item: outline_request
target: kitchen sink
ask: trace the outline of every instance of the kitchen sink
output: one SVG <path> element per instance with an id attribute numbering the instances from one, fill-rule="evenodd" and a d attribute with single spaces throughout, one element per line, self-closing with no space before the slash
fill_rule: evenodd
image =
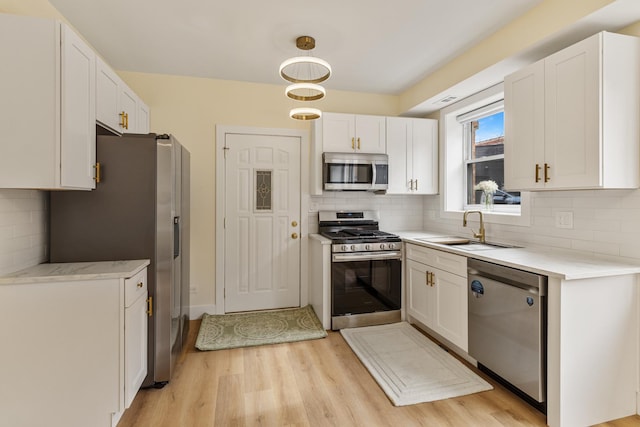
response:
<path id="1" fill-rule="evenodd" d="M 423 242 L 439 244 L 450 246 L 454 246 L 458 249 L 471 251 L 486 250 L 505 248 L 519 248 L 519 246 L 488 242 L 482 243 L 478 241 L 468 239 L 463 237 L 453 236 L 438 236 L 440 237 L 418 238 L 415 239 Z"/>

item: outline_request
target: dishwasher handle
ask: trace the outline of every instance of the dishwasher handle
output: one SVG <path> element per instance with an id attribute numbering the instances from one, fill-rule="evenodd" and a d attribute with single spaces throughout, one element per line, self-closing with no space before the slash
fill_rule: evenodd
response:
<path id="1" fill-rule="evenodd" d="M 481 274 L 476 271 L 468 270 L 468 279 L 471 292 L 475 295 L 480 294 L 480 295 L 484 294 L 484 288 L 482 285 L 482 279 L 498 282 L 508 286 L 516 287 L 534 295 L 545 296 L 544 287 L 531 286 L 526 284 L 515 281 L 505 277 L 497 277 L 490 275 L 485 275 Z"/>

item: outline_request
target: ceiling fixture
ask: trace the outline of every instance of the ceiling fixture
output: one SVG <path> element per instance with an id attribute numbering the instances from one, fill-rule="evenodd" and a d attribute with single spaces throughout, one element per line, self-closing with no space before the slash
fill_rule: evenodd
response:
<path id="1" fill-rule="evenodd" d="M 300 108 L 294 108 L 290 110 L 290 117 L 294 119 L 301 120 L 314 120 L 320 118 L 322 114 L 320 109 L 312 108 L 302 107 Z"/>
<path id="2" fill-rule="evenodd" d="M 291 83 L 285 90 L 285 95 L 289 98 L 296 101 L 314 101 L 322 99 L 326 94 L 326 90 L 318 84 L 324 82 L 331 76 L 332 70 L 330 65 L 322 59 L 309 56 L 294 57 L 286 60 L 280 65 L 279 72 L 282 78 Z M 290 112 L 290 117 L 299 120 L 312 120 L 321 117 L 321 111 L 316 108 L 293 108 Z M 315 48 L 315 38 L 308 36 L 301 36 L 296 39 L 296 45 L 298 49 L 308 52 Z"/>

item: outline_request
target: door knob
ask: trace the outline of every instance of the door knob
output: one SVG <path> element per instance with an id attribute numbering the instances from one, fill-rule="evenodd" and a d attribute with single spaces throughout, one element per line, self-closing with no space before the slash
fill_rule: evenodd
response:
<path id="1" fill-rule="evenodd" d="M 296 227 L 298 225 L 297 221 L 292 221 L 291 225 L 292 227 Z"/>
<path id="2" fill-rule="evenodd" d="M 298 238 L 298 234 L 294 232 L 294 233 L 291 234 L 292 239 L 296 239 Z"/>

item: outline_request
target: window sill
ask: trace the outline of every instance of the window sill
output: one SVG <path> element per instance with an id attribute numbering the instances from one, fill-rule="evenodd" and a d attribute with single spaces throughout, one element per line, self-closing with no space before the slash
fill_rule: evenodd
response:
<path id="1" fill-rule="evenodd" d="M 515 211 L 510 212 L 506 209 L 502 211 L 496 210 L 489 212 L 482 209 L 480 205 L 471 205 L 467 207 L 467 210 L 480 210 L 483 214 L 483 220 L 488 223 L 524 226 L 531 226 L 530 208 L 530 194 L 527 192 L 521 192 L 521 198 L 520 213 Z M 462 221 L 465 210 L 446 210 L 442 209 L 440 212 L 440 218 L 453 219 Z M 494 209 L 499 209 L 494 206 Z"/>

